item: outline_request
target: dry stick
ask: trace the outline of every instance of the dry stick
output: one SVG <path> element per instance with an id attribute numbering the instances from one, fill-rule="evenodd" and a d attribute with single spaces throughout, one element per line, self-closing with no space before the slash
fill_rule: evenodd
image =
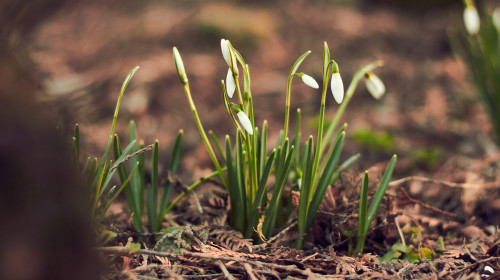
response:
<path id="1" fill-rule="evenodd" d="M 491 189 L 500 188 L 500 182 L 491 182 L 482 184 L 462 183 L 458 183 L 434 179 L 420 176 L 411 176 L 396 180 L 389 183 L 389 186 L 394 187 L 410 181 L 416 181 L 430 183 L 435 183 L 454 188 L 471 189 Z"/>
<path id="2" fill-rule="evenodd" d="M 113 167 L 110 169 L 109 174 L 121 165 L 125 163 L 125 162 L 129 160 L 133 157 L 141 153 L 144 153 L 145 151 L 149 151 L 153 149 L 154 145 L 155 144 L 151 144 L 131 154 L 124 157 L 122 161 L 121 161 Z"/>
<path id="3" fill-rule="evenodd" d="M 443 278 L 448 275 L 452 277 L 453 277 L 459 274 L 480 264 L 489 262 L 491 261 L 500 260 L 500 257 L 489 257 L 491 258 L 484 259 L 468 265 L 457 271 L 453 272 L 454 273 L 449 272 L 441 277 Z"/>
<path id="4" fill-rule="evenodd" d="M 271 244 L 275 241 L 280 237 L 282 236 L 291 229 L 297 225 L 297 220 L 295 219 L 292 223 L 277 234 L 270 238 L 268 241 L 261 244 L 257 245 L 254 246 L 255 249 L 264 249 L 267 245 Z"/>
<path id="5" fill-rule="evenodd" d="M 235 280 L 233 276 L 231 275 L 224 264 L 219 260 L 218 259 L 217 263 L 221 270 L 224 274 L 225 277 L 230 280 Z"/>
<path id="6" fill-rule="evenodd" d="M 270 271 L 258 270 L 253 270 L 253 271 L 262 275 L 269 276 L 277 279 L 281 279 L 287 277 L 287 274 L 281 273 L 278 274 L 278 273 Z M 234 265 L 226 265 L 227 268 L 231 270 L 242 272 L 247 272 L 245 268 Z"/>
<path id="7" fill-rule="evenodd" d="M 250 264 L 246 263 L 242 263 L 242 265 L 246 271 L 251 280 L 258 280 L 256 276 L 255 276 L 252 268 Z"/>
<path id="8" fill-rule="evenodd" d="M 297 274 L 305 275 L 304 272 L 293 265 L 281 265 L 277 264 L 245 259 L 240 257 L 218 256 L 212 254 L 191 252 L 187 251 L 183 251 L 179 254 L 170 253 L 164 252 L 159 252 L 148 250 L 140 249 L 142 250 L 134 250 L 127 247 L 119 246 L 112 246 L 110 247 L 97 247 L 96 249 L 104 252 L 123 255 L 137 254 L 150 255 L 178 259 L 181 257 L 189 257 L 225 261 L 244 262 L 255 265 L 259 267 L 269 267 L 275 269 Z"/>
<path id="9" fill-rule="evenodd" d="M 403 187 L 400 187 L 400 190 L 405 197 L 406 199 L 415 204 L 417 204 L 423 207 L 424 208 L 434 211 L 440 214 L 454 218 L 457 218 L 457 215 L 453 213 L 452 213 L 436 208 L 417 200 L 410 197 L 404 189 Z"/>

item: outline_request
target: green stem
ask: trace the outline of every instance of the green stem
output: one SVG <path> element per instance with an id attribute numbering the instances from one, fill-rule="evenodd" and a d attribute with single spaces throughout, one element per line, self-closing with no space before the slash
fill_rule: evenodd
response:
<path id="1" fill-rule="evenodd" d="M 283 144 L 288 135 L 289 118 L 290 102 L 291 90 L 291 86 L 292 80 L 294 75 L 290 75 L 288 78 L 287 88 L 286 95 L 286 102 L 285 109 L 286 111 L 285 116 L 284 131 L 282 143 Z"/>
<path id="2" fill-rule="evenodd" d="M 375 61 L 365 66 L 356 72 L 346 92 L 344 100 L 339 107 L 334 117 L 329 125 L 324 138 L 327 141 L 320 147 L 319 151 L 321 154 L 323 153 L 327 143 L 337 126 L 339 121 L 342 116 L 354 93 L 360 81 L 363 77 L 365 73 L 371 71 L 376 68 L 382 65 L 382 61 Z"/>
<path id="3" fill-rule="evenodd" d="M 320 115 L 318 132 L 316 150 L 314 157 L 314 162 L 312 171 L 311 176 L 311 182 L 309 190 L 309 196 L 310 198 L 315 189 L 315 180 L 320 158 L 321 158 L 321 150 L 323 135 L 324 117 L 325 111 L 326 95 L 327 89 L 328 87 L 324 85 L 323 87 L 320 111 Z M 309 200 L 307 204 L 307 210 L 309 207 Z"/>
<path id="4" fill-rule="evenodd" d="M 227 190 L 229 187 L 229 185 L 226 177 L 225 177 L 221 167 L 216 156 L 209 140 L 207 136 L 203 127 L 196 108 L 192 98 L 188 81 L 183 85 L 188 101 L 196 122 L 198 129 L 206 147 L 209 154 L 218 172 L 220 177 Z"/>

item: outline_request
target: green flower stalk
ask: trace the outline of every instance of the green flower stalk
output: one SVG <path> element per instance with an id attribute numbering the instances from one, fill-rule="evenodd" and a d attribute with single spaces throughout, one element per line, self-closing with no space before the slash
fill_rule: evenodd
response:
<path id="1" fill-rule="evenodd" d="M 220 178 L 222 179 L 223 183 L 226 187 L 229 185 L 225 176 L 223 176 L 222 168 L 217 158 L 203 127 L 193 100 L 191 94 L 187 76 L 182 59 L 179 52 L 176 47 L 173 47 L 173 54 L 178 75 L 180 80 L 183 85 L 186 95 L 196 123 L 201 136 L 212 160 L 216 168 L 219 173 Z"/>
<path id="2" fill-rule="evenodd" d="M 288 131 L 290 110 L 290 106 L 291 86 L 292 80 L 295 75 L 298 68 L 309 54 L 312 52 L 309 50 L 300 56 L 294 64 L 290 72 L 287 85 L 286 97 L 285 112 L 285 121 L 284 125 L 283 142 L 288 136 Z"/>

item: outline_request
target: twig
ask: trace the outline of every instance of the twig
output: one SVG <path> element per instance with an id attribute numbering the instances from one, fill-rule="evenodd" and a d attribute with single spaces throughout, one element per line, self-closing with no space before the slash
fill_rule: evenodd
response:
<path id="1" fill-rule="evenodd" d="M 406 199 L 415 204 L 417 204 L 423 207 L 424 208 L 431 210 L 440 214 L 454 218 L 457 218 L 457 215 L 453 213 L 448 212 L 434 207 L 417 200 L 410 197 L 403 187 L 400 187 L 400 190 L 405 197 Z"/>
<path id="2" fill-rule="evenodd" d="M 224 264 L 219 260 L 218 262 L 217 260 L 217 263 L 221 270 L 224 274 L 225 277 L 230 280 L 235 280 L 234 278 L 229 272 Z"/>
<path id="3" fill-rule="evenodd" d="M 484 259 L 468 265 L 459 270 L 452 273 L 450 272 L 449 272 L 441 277 L 443 278 L 448 275 L 454 278 L 459 274 L 476 266 L 483 263 L 487 263 L 491 261 L 500 260 L 500 257 L 489 257 L 491 258 Z"/>
<path id="4" fill-rule="evenodd" d="M 440 180 L 419 176 L 410 176 L 401 179 L 395 180 L 389 183 L 389 187 L 395 187 L 407 182 L 412 181 L 416 181 L 428 183 L 433 183 L 440 184 L 445 186 L 454 188 L 471 189 L 491 189 L 500 188 L 500 182 L 491 182 L 482 184 L 462 183 L 458 183 Z"/>
<path id="5" fill-rule="evenodd" d="M 401 228 L 398 220 L 398 217 L 395 217 L 394 221 L 395 221 L 396 226 L 401 239 L 403 246 L 406 247 L 406 242 Z"/>
<path id="6" fill-rule="evenodd" d="M 112 167 L 109 172 L 110 173 L 129 160 L 133 157 L 141 153 L 152 150 L 154 146 L 154 144 L 151 144 L 131 154 L 124 157 L 122 161 L 119 162 Z"/>
<path id="7" fill-rule="evenodd" d="M 268 244 L 272 244 L 275 241 L 282 236 L 297 224 L 297 220 L 295 218 L 289 225 L 277 234 L 271 237 L 268 241 L 261 244 L 257 245 L 254 246 L 255 249 L 264 249 Z"/>
<path id="8" fill-rule="evenodd" d="M 256 276 L 255 276 L 252 268 L 250 264 L 247 263 L 243 263 L 242 265 L 246 271 L 251 280 L 258 280 Z"/>
<path id="9" fill-rule="evenodd" d="M 131 252 L 129 248 L 120 246 L 113 246 L 109 247 L 97 247 L 96 249 L 104 252 L 122 255 L 139 254 L 146 255 L 150 255 L 169 258 L 178 259 L 184 257 L 199 258 L 204 259 L 226 261 L 242 262 L 252 264 L 258 267 L 268 267 L 277 270 L 285 271 L 289 273 L 305 275 L 303 271 L 299 269 L 294 265 L 283 265 L 260 261 L 246 259 L 242 257 L 218 256 L 213 254 L 207 253 L 198 253 L 186 251 L 182 251 L 178 254 L 163 252 L 159 252 L 148 250 L 141 249 L 141 250 Z"/>

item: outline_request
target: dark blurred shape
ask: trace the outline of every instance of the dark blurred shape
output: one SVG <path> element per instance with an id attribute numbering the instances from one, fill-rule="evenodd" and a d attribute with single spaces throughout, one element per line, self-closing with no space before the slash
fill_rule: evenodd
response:
<path id="1" fill-rule="evenodd" d="M 90 229 L 86 208 L 85 191 L 80 185 L 71 162 L 70 141 L 63 141 L 63 136 L 57 131 L 54 118 L 54 109 L 47 104 L 42 105 L 36 101 L 41 93 L 39 74 L 28 54 L 28 48 L 30 37 L 42 21 L 64 4 L 64 0 L 32 1 L 5 0 L 0 2 L 0 178 L 1 182 L 0 201 L 0 238 L 2 245 L 0 252 L 0 279 L 97 279 L 97 265 L 93 256 Z"/>
<path id="2" fill-rule="evenodd" d="M 461 5 L 463 1 L 451 0 L 361 0 L 362 4 L 366 6 L 374 5 L 378 5 L 382 4 L 405 10 L 409 12 L 414 11 L 418 12 L 423 10 L 442 9 L 448 8 L 454 6 Z"/>

